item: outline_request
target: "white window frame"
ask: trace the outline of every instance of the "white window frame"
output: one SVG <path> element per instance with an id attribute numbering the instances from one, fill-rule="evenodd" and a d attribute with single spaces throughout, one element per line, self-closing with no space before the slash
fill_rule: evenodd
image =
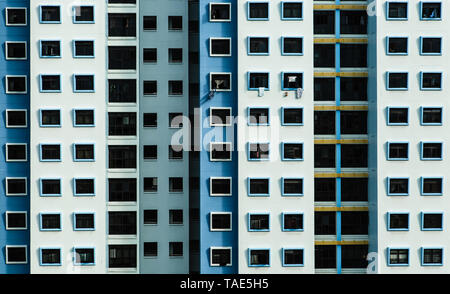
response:
<path id="1" fill-rule="evenodd" d="M 212 211 L 208 214 L 210 214 L 210 231 L 213 232 L 223 232 L 232 231 L 232 212 L 220 212 Z M 219 229 L 213 228 L 213 224 L 212 219 L 213 221 L 213 215 L 229 215 L 230 219 L 230 227 L 226 229 Z"/>
<path id="2" fill-rule="evenodd" d="M 27 60 L 28 58 L 27 41 L 5 41 L 5 59 L 8 60 Z M 12 58 L 8 57 L 8 45 L 13 43 L 18 44 L 20 43 L 25 44 L 25 57 L 19 58 Z"/>

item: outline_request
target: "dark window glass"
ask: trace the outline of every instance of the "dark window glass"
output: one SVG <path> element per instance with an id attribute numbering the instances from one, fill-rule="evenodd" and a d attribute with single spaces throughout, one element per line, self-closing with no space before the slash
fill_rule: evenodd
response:
<path id="1" fill-rule="evenodd" d="M 135 136 L 137 127 L 136 124 L 136 113 L 132 112 L 125 112 L 127 113 L 119 112 L 108 112 L 108 130 L 109 130 L 108 134 L 111 136 Z"/>
<path id="2" fill-rule="evenodd" d="M 336 246 L 334 245 L 316 245 L 315 248 L 315 268 L 318 269 L 335 269 L 336 267 Z"/>
<path id="3" fill-rule="evenodd" d="M 408 159 L 408 143 L 389 143 L 388 158 L 391 159 Z"/>
<path id="4" fill-rule="evenodd" d="M 335 111 L 314 111 L 314 134 L 317 135 L 328 135 L 335 134 Z"/>
<path id="5" fill-rule="evenodd" d="M 341 111 L 340 114 L 341 130 L 341 134 L 367 134 L 367 117 L 368 111 Z"/>
<path id="6" fill-rule="evenodd" d="M 314 13 L 314 34 L 334 34 L 335 32 L 335 11 L 327 11 L 315 10 Z"/>
<path id="7" fill-rule="evenodd" d="M 397 54 L 399 54 L 404 53 L 404 54 L 408 53 L 408 38 L 394 37 L 389 37 L 388 40 L 388 53 Z"/>
<path id="8" fill-rule="evenodd" d="M 389 108 L 389 110 L 388 123 L 393 124 L 407 124 L 408 122 L 408 113 L 409 109 L 407 108 Z"/>
<path id="9" fill-rule="evenodd" d="M 136 211 L 118 211 L 111 212 L 111 210 L 108 214 L 109 224 L 109 235 L 136 235 L 136 227 L 137 229 L 136 220 Z"/>
<path id="10" fill-rule="evenodd" d="M 368 178 L 341 178 L 341 201 L 368 201 Z"/>
<path id="11" fill-rule="evenodd" d="M 336 213 L 334 212 L 315 212 L 314 217 L 315 215 L 315 235 L 335 235 L 336 233 Z"/>
<path id="12" fill-rule="evenodd" d="M 134 202 L 137 198 L 137 180 L 134 178 L 108 178 L 109 187 L 108 192 L 109 190 L 109 202 L 122 201 L 130 201 Z"/>
<path id="13" fill-rule="evenodd" d="M 409 229 L 409 215 L 404 213 L 402 214 L 389 213 L 389 229 Z"/>
<path id="14" fill-rule="evenodd" d="M 269 17 L 269 10 L 268 12 L 269 7 L 269 3 L 255 3 L 249 2 L 248 10 L 249 9 L 248 15 L 249 19 L 265 19 Z"/>
<path id="15" fill-rule="evenodd" d="M 335 157 L 336 150 L 335 145 L 327 144 L 316 144 L 314 147 L 314 167 L 317 168 L 333 168 L 336 166 Z"/>
<path id="16" fill-rule="evenodd" d="M 137 264 L 137 250 L 136 245 L 109 245 L 109 268 L 136 268 Z"/>
<path id="17" fill-rule="evenodd" d="M 314 78 L 314 101 L 334 101 L 335 99 L 335 82 L 336 78 Z"/>
<path id="18" fill-rule="evenodd" d="M 108 145 L 109 153 L 109 168 L 136 168 L 136 146 L 132 145 L 131 146 L 123 145 Z"/>
<path id="19" fill-rule="evenodd" d="M 328 201 L 335 201 L 336 199 L 336 180 L 333 178 L 315 178 L 314 181 L 314 195 L 315 199 L 313 199 L 317 202 Z"/>
<path id="20" fill-rule="evenodd" d="M 146 30 L 156 30 L 157 28 L 157 16 L 143 16 L 143 29 Z"/>
<path id="21" fill-rule="evenodd" d="M 109 89 L 109 103 L 136 103 L 136 79 L 108 79 Z M 144 92 L 145 90 L 145 84 L 144 86 Z"/>
<path id="22" fill-rule="evenodd" d="M 136 37 L 136 13 L 108 13 L 108 37 Z"/>

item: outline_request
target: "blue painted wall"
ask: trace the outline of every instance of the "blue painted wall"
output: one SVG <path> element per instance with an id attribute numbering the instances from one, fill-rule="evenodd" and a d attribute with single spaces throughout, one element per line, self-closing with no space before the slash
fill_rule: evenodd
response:
<path id="1" fill-rule="evenodd" d="M 7 61 L 5 54 L 5 41 L 27 41 L 28 44 L 27 53 L 29 52 L 29 26 L 6 26 L 5 15 L 6 12 L 5 7 L 27 7 L 28 16 L 27 23 L 29 24 L 29 1 L 19 0 L 0 0 L 1 15 L 0 28 L 0 42 L 1 46 L 0 63 L 0 73 L 1 81 L 0 90 L 0 106 L 1 110 L 0 129 L 0 146 L 1 144 L 0 165 L 1 192 L 0 199 L 0 274 L 7 273 L 14 274 L 29 273 L 29 264 L 21 265 L 6 265 L 5 248 L 6 245 L 29 245 L 29 230 L 11 231 L 6 231 L 5 216 L 6 211 L 29 211 L 29 195 L 25 196 L 6 196 L 5 177 L 29 177 L 29 162 L 17 163 L 6 163 L 5 152 L 5 143 L 25 143 L 29 144 L 29 95 L 6 95 L 5 86 L 5 75 L 29 75 L 29 59 L 24 61 Z M 28 127 L 17 129 L 6 128 L 6 109 L 27 109 L 28 119 Z M 29 216 L 27 222 L 29 229 Z M 27 88 L 29 90 L 29 78 Z M 28 150 L 28 159 L 29 157 L 29 147 Z M 27 252 L 29 262 L 29 251 L 28 254 Z"/>
<path id="2" fill-rule="evenodd" d="M 204 142 L 215 142 L 232 141 L 236 142 L 236 127 L 217 127 L 213 129 L 209 127 L 209 115 L 210 107 L 233 107 L 233 117 L 237 114 L 236 96 L 237 84 L 236 76 L 237 58 L 236 36 L 237 28 L 237 0 L 231 0 L 231 22 L 209 22 L 209 1 L 199 0 L 199 70 L 200 110 L 202 118 L 201 125 L 202 150 L 200 155 L 200 273 L 211 274 L 224 274 L 237 273 L 238 264 L 237 237 L 237 205 L 238 201 L 237 184 L 237 152 L 233 152 L 231 162 L 210 162 L 209 144 Z M 216 92 L 213 98 L 209 99 L 209 91 L 210 87 L 209 72 L 232 72 L 232 92 Z M 210 267 L 209 248 L 215 246 L 232 246 L 232 267 Z M 232 37 L 232 57 L 209 57 L 209 37 Z M 209 197 L 209 177 L 232 177 L 232 197 Z M 232 232 L 210 232 L 210 224 L 209 220 L 211 211 L 226 212 L 232 212 Z M 216 135 L 209 140 L 212 131 Z M 230 1 L 213 1 L 216 2 L 230 3 Z"/>

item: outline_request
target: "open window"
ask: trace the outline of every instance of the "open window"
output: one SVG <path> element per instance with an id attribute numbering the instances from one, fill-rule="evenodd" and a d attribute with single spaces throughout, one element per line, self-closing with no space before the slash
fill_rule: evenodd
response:
<path id="1" fill-rule="evenodd" d="M 210 266 L 222 266 L 220 267 L 227 266 L 231 266 L 232 264 L 232 248 L 230 247 L 211 247 L 210 250 Z"/>
<path id="2" fill-rule="evenodd" d="M 296 90 L 300 88 L 303 88 L 303 73 L 289 73 L 283 72 L 285 73 L 282 73 L 283 84 L 282 89 L 283 91 L 292 90 Z"/>
<path id="3" fill-rule="evenodd" d="M 74 15 L 73 22 L 76 23 L 94 23 L 94 6 L 90 5 L 82 5 L 78 6 L 74 6 Z"/>
<path id="4" fill-rule="evenodd" d="M 210 126 L 231 126 L 232 124 L 232 112 L 231 114 L 232 109 L 228 107 L 211 107 L 210 110 Z"/>
<path id="5" fill-rule="evenodd" d="M 154 193 L 158 191 L 158 178 L 156 177 L 146 177 L 145 176 L 143 185 L 144 187 L 144 192 L 146 193 L 150 193 L 148 192 Z"/>
<path id="6" fill-rule="evenodd" d="M 248 146 L 249 151 L 248 152 L 248 160 L 269 160 L 270 144 L 268 143 L 249 143 Z"/>
<path id="7" fill-rule="evenodd" d="M 258 92 L 261 88 L 265 90 L 269 90 L 269 72 L 248 72 L 248 90 L 258 90 Z"/>
<path id="8" fill-rule="evenodd" d="M 442 3 L 440 2 L 425 2 L 421 1 L 420 4 L 420 15 L 421 15 L 420 19 L 423 20 L 441 20 L 441 15 Z"/>
<path id="9" fill-rule="evenodd" d="M 231 91 L 231 73 L 210 73 L 210 91 Z"/>
<path id="10" fill-rule="evenodd" d="M 269 125 L 269 117 L 270 109 L 266 107 L 249 107 L 248 110 L 248 124 L 251 125 Z"/>
<path id="11" fill-rule="evenodd" d="M 249 267 L 270 267 L 270 249 L 248 249 L 249 255 Z"/>
<path id="12" fill-rule="evenodd" d="M 210 161 L 231 161 L 232 155 L 232 144 L 229 142 L 224 142 L 222 143 L 210 143 Z"/>

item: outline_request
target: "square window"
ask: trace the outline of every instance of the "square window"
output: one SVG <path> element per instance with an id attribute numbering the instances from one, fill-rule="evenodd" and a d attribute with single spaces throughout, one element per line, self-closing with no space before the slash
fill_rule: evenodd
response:
<path id="1" fill-rule="evenodd" d="M 157 145 L 144 145 L 144 160 L 152 160 L 157 159 Z"/>
<path id="2" fill-rule="evenodd" d="M 183 242 L 169 242 L 169 257 L 182 257 L 183 255 Z"/>
<path id="3" fill-rule="evenodd" d="M 7 109 L 6 112 L 6 127 L 9 128 L 26 128 L 27 126 L 27 110 L 18 110 L 20 109 L 15 110 L 11 109 Z"/>
<path id="4" fill-rule="evenodd" d="M 40 196 L 62 196 L 62 194 L 61 179 L 40 179 Z"/>
<path id="5" fill-rule="evenodd" d="M 170 80 L 172 81 L 168 81 L 168 95 L 174 96 L 178 96 L 183 95 L 183 81 L 181 80 Z"/>
<path id="6" fill-rule="evenodd" d="M 6 60 L 26 60 L 27 58 L 27 42 L 18 42 L 9 41 L 5 42 L 5 52 Z"/>
<path id="7" fill-rule="evenodd" d="M 409 213 L 389 213 L 387 214 L 388 220 L 388 230 L 391 231 L 408 231 L 409 229 Z"/>
<path id="8" fill-rule="evenodd" d="M 74 92 L 79 93 L 90 93 L 95 92 L 95 88 L 94 75 L 74 75 Z"/>
<path id="9" fill-rule="evenodd" d="M 183 117 L 184 119 L 183 113 L 169 113 L 169 128 L 182 128 L 183 126 Z"/>
<path id="10" fill-rule="evenodd" d="M 282 125 L 291 125 L 298 126 L 303 125 L 303 108 L 291 108 L 283 107 L 282 110 Z"/>
<path id="11" fill-rule="evenodd" d="M 426 231 L 432 231 L 436 230 L 440 231 L 443 230 L 443 213 L 438 212 L 434 213 L 428 212 L 424 212 L 422 213 L 421 230 Z"/>
<path id="12" fill-rule="evenodd" d="M 285 196 L 302 196 L 304 195 L 303 190 L 303 178 L 282 178 L 282 195 Z"/>
<path id="13" fill-rule="evenodd" d="M 387 145 L 388 152 L 387 153 L 387 160 L 408 160 L 409 158 L 409 143 L 407 142 L 399 142 L 395 143 L 393 142 L 388 142 Z"/>
<path id="14" fill-rule="evenodd" d="M 143 62 L 146 63 L 156 63 L 157 61 L 157 48 L 144 48 L 143 51 Z"/>
<path id="15" fill-rule="evenodd" d="M 249 107 L 248 110 L 248 124 L 251 125 L 270 125 L 269 114 L 270 116 L 270 109 L 267 107 Z"/>
<path id="16" fill-rule="evenodd" d="M 137 163 L 137 145 L 108 145 L 108 169 L 136 169 Z"/>
<path id="17" fill-rule="evenodd" d="M 155 80 L 151 81 L 144 81 L 143 87 L 144 89 L 144 95 L 157 95 L 157 81 Z"/>
<path id="18" fill-rule="evenodd" d="M 61 75 L 55 75 L 41 74 L 40 77 L 40 92 L 61 92 Z"/>
<path id="19" fill-rule="evenodd" d="M 74 196 L 94 196 L 95 194 L 95 179 L 93 178 L 74 178 Z"/>
<path id="20" fill-rule="evenodd" d="M 387 107 L 387 124 L 390 125 L 408 125 L 409 123 L 409 108 L 407 107 Z"/>
<path id="21" fill-rule="evenodd" d="M 232 144 L 228 142 L 218 143 L 220 142 L 216 142 L 214 143 L 210 143 L 210 161 L 231 161 L 232 159 Z"/>
<path id="22" fill-rule="evenodd" d="M 157 113 L 144 113 L 143 116 L 143 126 L 146 127 L 157 127 Z"/>
<path id="23" fill-rule="evenodd" d="M 58 109 L 40 109 L 40 127 L 60 127 L 61 125 L 61 111 Z"/>
<path id="24" fill-rule="evenodd" d="M 74 248 L 74 265 L 95 265 L 95 249 L 93 248 Z"/>
<path id="25" fill-rule="evenodd" d="M 211 177 L 210 180 L 210 196 L 231 196 L 232 194 L 232 178 L 230 177 Z"/>
<path id="26" fill-rule="evenodd" d="M 408 90 L 408 73 L 401 73 L 387 72 L 387 90 Z"/>
<path id="27" fill-rule="evenodd" d="M 283 223 L 282 224 L 282 231 L 303 231 L 304 229 L 304 225 L 303 214 L 301 213 L 283 213 L 282 216 Z"/>
<path id="28" fill-rule="evenodd" d="M 314 183 L 314 201 L 319 202 L 334 202 L 336 199 L 336 179 L 332 178 L 315 178 Z M 345 184 L 342 180 L 341 181 Z"/>
<path id="29" fill-rule="evenodd" d="M 74 48 L 73 49 L 73 57 L 76 58 L 92 58 L 95 56 L 94 47 L 94 41 L 92 40 L 74 40 L 73 43 Z"/>
<path id="30" fill-rule="evenodd" d="M 56 5 L 41 5 L 40 8 L 40 23 L 61 23 L 61 7 Z"/>
<path id="31" fill-rule="evenodd" d="M 232 229 L 232 213 L 230 212 L 211 212 L 210 215 L 210 231 L 231 231 Z"/>
<path id="32" fill-rule="evenodd" d="M 231 56 L 231 38 L 210 38 L 210 56 L 214 56 L 223 57 Z"/>
<path id="33" fill-rule="evenodd" d="M 23 177 L 6 177 L 5 180 L 6 187 L 5 192 L 6 192 L 6 196 L 23 196 L 27 195 L 27 178 Z"/>
<path id="34" fill-rule="evenodd" d="M 183 223 L 183 210 L 175 209 L 171 209 L 173 210 L 169 210 L 169 224 L 174 225 L 182 225 Z"/>
<path id="35" fill-rule="evenodd" d="M 303 37 L 282 37 L 282 55 L 303 55 Z"/>
<path id="36" fill-rule="evenodd" d="M 40 230 L 43 231 L 58 231 L 62 229 L 61 224 L 61 214 L 59 213 L 40 213 Z"/>
<path id="37" fill-rule="evenodd" d="M 158 243 L 156 242 L 144 242 L 144 257 L 157 257 L 158 255 Z"/>
<path id="38" fill-rule="evenodd" d="M 143 27 L 144 31 L 156 31 L 157 29 L 157 16 L 143 16 Z"/>
<path id="39" fill-rule="evenodd" d="M 158 211 L 156 210 L 144 210 L 144 224 L 149 225 L 147 224 L 156 225 L 158 222 Z"/>
<path id="40" fill-rule="evenodd" d="M 158 178 L 156 177 L 145 177 L 144 180 L 144 192 L 147 193 L 156 193 L 158 189 Z"/>
<path id="41" fill-rule="evenodd" d="M 40 265 L 43 266 L 58 266 L 62 265 L 62 261 L 61 250 L 60 248 L 40 248 Z"/>
<path id="42" fill-rule="evenodd" d="M 421 142 L 421 160 L 442 160 L 443 156 L 443 143 L 439 142 Z"/>
<path id="43" fill-rule="evenodd" d="M 423 177 L 421 179 L 421 195 L 426 196 L 439 196 L 443 195 L 443 178 L 437 178 L 439 177 L 434 178 L 428 177 L 427 178 Z"/>
<path id="44" fill-rule="evenodd" d="M 73 124 L 74 122 L 74 127 L 90 127 L 95 126 L 94 117 L 94 110 L 92 109 L 75 109 L 74 112 L 74 119 Z"/>
<path id="45" fill-rule="evenodd" d="M 269 47 L 269 37 L 248 37 L 248 55 L 269 55 L 270 50 Z"/>
<path id="46" fill-rule="evenodd" d="M 27 76 L 19 76 L 7 75 L 5 76 L 6 82 L 6 94 L 26 94 L 27 92 Z"/>
<path id="47" fill-rule="evenodd" d="M 409 195 L 409 178 L 387 178 L 388 189 L 388 193 L 386 193 L 390 196 L 405 196 Z"/>
<path id="48" fill-rule="evenodd" d="M 282 143 L 282 160 L 303 160 L 303 143 Z"/>
<path id="49" fill-rule="evenodd" d="M 442 107 L 421 107 L 421 125 L 442 125 L 442 121 L 443 111 Z"/>
<path id="50" fill-rule="evenodd" d="M 231 21 L 231 3 L 210 3 L 209 6 L 209 21 L 212 22 L 227 22 Z"/>
<path id="51" fill-rule="evenodd" d="M 442 55 L 442 37 L 420 37 L 420 54 L 423 55 Z"/>
<path id="52" fill-rule="evenodd" d="M 442 266 L 443 264 L 443 248 L 426 248 L 422 247 L 421 249 L 422 257 L 422 261 L 421 259 L 422 266 Z"/>
<path id="53" fill-rule="evenodd" d="M 251 213 L 247 216 L 249 217 L 248 222 L 248 231 L 270 231 L 270 214 L 268 213 Z"/>
<path id="54" fill-rule="evenodd" d="M 249 267 L 270 267 L 270 249 L 248 249 L 249 255 Z"/>
<path id="55" fill-rule="evenodd" d="M 26 264 L 28 263 L 27 258 L 27 246 L 25 245 L 8 245 L 5 247 L 6 253 L 6 264 Z"/>
<path id="56" fill-rule="evenodd" d="M 61 41 L 57 40 L 41 40 L 40 43 L 40 57 L 43 58 L 60 58 L 61 56 Z"/>
<path id="57" fill-rule="evenodd" d="M 285 267 L 297 267 L 304 266 L 304 249 L 290 249 L 284 248 L 282 249 L 283 253 L 283 261 L 282 265 Z"/>
<path id="58" fill-rule="evenodd" d="M 183 158 L 183 146 L 181 145 L 169 145 L 169 157 L 168 155 L 169 160 L 182 160 Z"/>
<path id="59" fill-rule="evenodd" d="M 267 90 L 269 90 L 269 73 L 267 72 L 248 72 L 248 90 L 255 90 L 260 91 L 260 89 Z"/>
<path id="60" fill-rule="evenodd" d="M 181 177 L 169 177 L 169 192 L 172 193 L 182 193 L 183 191 L 183 178 Z"/>
<path id="61" fill-rule="evenodd" d="M 387 54 L 390 55 L 407 55 L 408 53 L 408 38 L 406 37 L 388 37 L 386 38 L 387 42 Z"/>
<path id="62" fill-rule="evenodd" d="M 81 6 L 74 6 L 74 15 L 73 22 L 76 23 L 94 23 L 94 6 L 88 6 L 85 5 Z"/>
<path id="63" fill-rule="evenodd" d="M 303 18 L 302 11 L 303 5 L 302 7 L 303 2 L 282 2 L 282 14 L 281 19 L 284 20 L 302 20 Z"/>
<path id="64" fill-rule="evenodd" d="M 388 266 L 409 266 L 409 249 L 407 248 L 389 248 L 387 249 L 388 253 Z"/>
<path id="65" fill-rule="evenodd" d="M 210 110 L 210 126 L 215 126 L 219 127 L 226 126 L 231 126 L 232 124 L 232 109 L 228 107 L 211 107 Z"/>
<path id="66" fill-rule="evenodd" d="M 61 161 L 61 145 L 59 144 L 40 144 L 40 161 Z"/>
<path id="67" fill-rule="evenodd" d="M 227 266 L 231 266 L 232 264 L 232 257 L 231 259 L 232 253 L 232 248 L 230 247 L 211 247 L 210 250 L 210 266 L 222 266 L 220 267 Z"/>
<path id="68" fill-rule="evenodd" d="M 9 162 L 23 162 L 27 161 L 27 144 L 17 143 L 7 143 L 6 146 L 6 161 Z"/>
<path id="69" fill-rule="evenodd" d="M 283 91 L 292 90 L 296 90 L 300 88 L 303 88 L 303 73 L 282 73 L 282 81 L 283 79 L 282 89 Z"/>
<path id="70" fill-rule="evenodd" d="M 210 91 L 231 91 L 231 73 L 210 73 Z"/>
<path id="71" fill-rule="evenodd" d="M 386 11 L 387 16 L 387 20 L 407 20 L 408 18 L 408 3 L 406 2 L 388 2 L 386 3 L 387 13 Z"/>
<path id="72" fill-rule="evenodd" d="M 80 213 L 76 212 L 78 213 L 74 213 L 74 228 L 72 228 L 76 231 L 82 231 L 89 230 L 87 231 L 95 230 L 95 213 Z"/>
<path id="73" fill-rule="evenodd" d="M 270 194 L 270 183 L 269 178 L 248 178 L 248 196 L 269 196 Z"/>
<path id="74" fill-rule="evenodd" d="M 74 144 L 74 151 L 73 149 L 74 155 L 74 161 L 95 161 L 95 145 L 93 144 Z"/>
<path id="75" fill-rule="evenodd" d="M 442 3 L 440 2 L 420 2 L 420 19 L 423 20 L 441 20 L 441 7 Z"/>
<path id="76" fill-rule="evenodd" d="M 257 161 L 264 160 L 269 160 L 269 157 L 270 147 L 269 143 L 249 143 L 248 146 L 248 160 L 259 160 Z"/>
<path id="77" fill-rule="evenodd" d="M 169 48 L 168 51 L 168 58 L 169 58 L 168 62 L 171 63 L 182 63 L 183 59 L 183 49 L 181 48 Z"/>
<path id="78" fill-rule="evenodd" d="M 27 214 L 26 212 L 12 211 L 6 211 L 6 230 L 26 230 L 27 228 Z"/>
<path id="79" fill-rule="evenodd" d="M 171 31 L 181 31 L 183 27 L 183 21 L 182 16 L 168 16 L 168 30 Z"/>
<path id="80" fill-rule="evenodd" d="M 420 89 L 423 90 L 442 90 L 442 73 L 429 73 L 421 72 L 421 85 Z"/>
<path id="81" fill-rule="evenodd" d="M 6 7 L 6 14 L 5 12 L 6 18 L 6 26 L 26 26 L 27 24 L 27 8 Z"/>
<path id="82" fill-rule="evenodd" d="M 248 9 L 248 14 L 247 16 L 248 20 L 269 20 L 269 3 L 267 2 L 247 2 L 248 6 L 247 11 Z"/>

